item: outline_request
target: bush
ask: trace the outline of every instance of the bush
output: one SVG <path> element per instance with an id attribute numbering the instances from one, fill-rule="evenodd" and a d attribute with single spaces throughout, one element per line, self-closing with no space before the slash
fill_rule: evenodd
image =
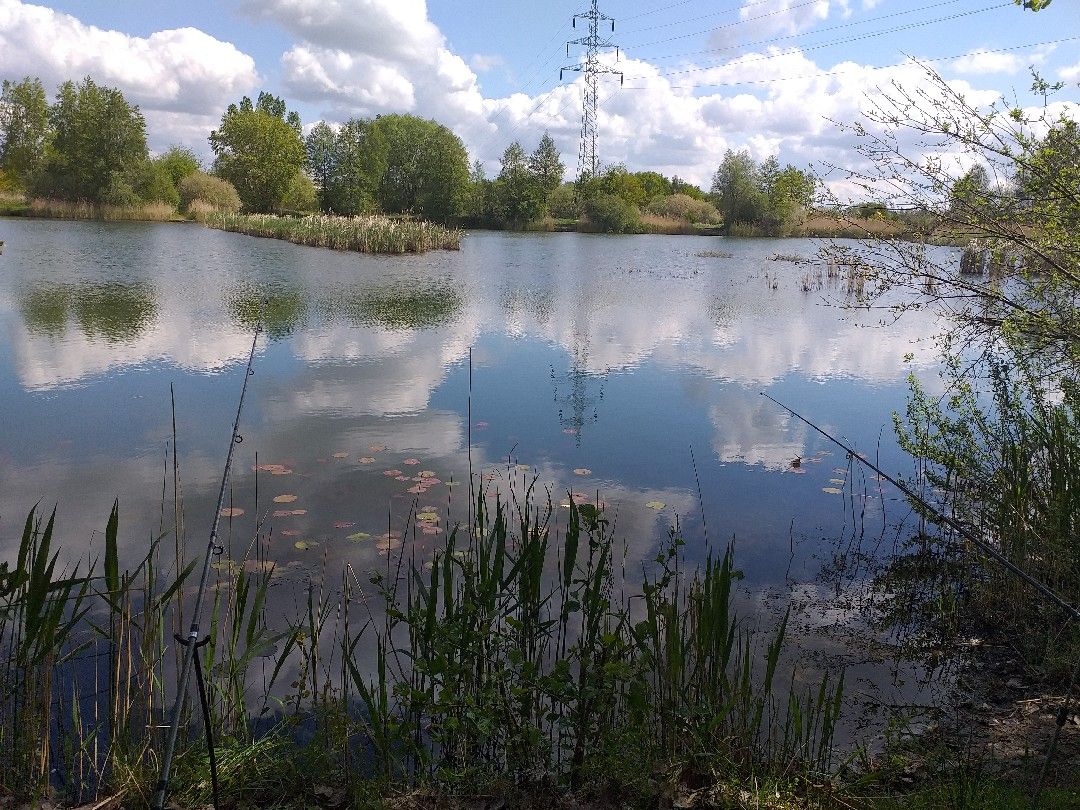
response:
<path id="1" fill-rule="evenodd" d="M 720 224 L 722 218 L 715 206 L 704 200 L 699 200 L 685 194 L 679 193 L 655 198 L 649 203 L 648 211 L 659 216 L 682 220 L 692 223 L 702 223 L 712 225 Z"/>
<path id="2" fill-rule="evenodd" d="M 612 194 L 598 194 L 585 202 L 585 213 L 591 223 L 600 231 L 610 233 L 627 233 L 636 230 L 640 224 L 640 216 L 637 208 L 624 200 L 620 197 Z"/>
<path id="3" fill-rule="evenodd" d="M 135 193 L 141 202 L 163 202 L 175 208 L 180 202 L 178 191 L 168 167 L 160 160 L 144 161 L 134 173 L 134 180 L 133 184 Z"/>
<path id="4" fill-rule="evenodd" d="M 566 183 L 556 188 L 548 195 L 548 204 L 550 215 L 557 219 L 577 219 L 581 213 L 581 209 L 578 203 L 577 192 L 573 184 Z"/>
<path id="5" fill-rule="evenodd" d="M 182 210 L 190 213 L 209 210 L 221 212 L 234 213 L 238 211 L 241 205 L 239 195 L 231 183 L 200 171 L 196 171 L 182 180 L 180 184 L 180 196 Z"/>

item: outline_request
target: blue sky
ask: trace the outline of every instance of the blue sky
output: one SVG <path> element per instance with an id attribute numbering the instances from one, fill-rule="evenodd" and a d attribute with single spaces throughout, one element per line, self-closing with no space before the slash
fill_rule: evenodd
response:
<path id="1" fill-rule="evenodd" d="M 530 149 L 546 129 L 553 135 L 573 176 L 581 109 L 579 77 L 569 73 L 560 83 L 559 68 L 576 61 L 577 49 L 567 59 L 565 41 L 586 33 L 570 26 L 571 16 L 589 3 L 458 0 L 191 0 L 187 2 L 68 0 L 36 5 L 13 0 L 0 0 L 0 78 L 40 75 L 51 91 L 60 80 L 87 75 L 120 88 L 145 111 L 153 149 L 180 142 L 211 158 L 205 138 L 229 102 L 265 89 L 285 97 L 309 124 L 388 112 L 410 112 L 442 121 L 460 135 L 471 153 L 494 172 L 503 148 L 515 138 Z M 609 78 L 601 85 L 600 152 L 604 163 L 624 162 L 632 169 L 652 168 L 706 184 L 726 148 L 747 148 L 759 159 L 771 154 L 800 166 L 845 160 L 851 144 L 832 122 L 854 120 L 891 80 L 911 89 L 926 79 L 908 57 L 939 60 L 933 66 L 968 97 L 985 103 L 1002 96 L 1019 105 L 1030 105 L 1028 66 L 1034 64 L 1048 78 L 1069 84 L 1060 98 L 1068 111 L 1080 97 L 1080 2 L 1057 0 L 1039 14 L 1023 11 L 1005 0 L 623 0 L 600 3 L 601 10 L 618 20 L 611 40 L 619 45 L 624 86 Z"/>

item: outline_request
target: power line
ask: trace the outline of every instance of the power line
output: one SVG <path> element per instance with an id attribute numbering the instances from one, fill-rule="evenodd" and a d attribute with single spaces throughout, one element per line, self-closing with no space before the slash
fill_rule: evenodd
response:
<path id="1" fill-rule="evenodd" d="M 764 85 L 782 82 L 839 76 L 852 72 L 847 70 L 835 70 L 763 79 L 741 79 L 721 82 L 684 85 L 668 85 L 666 89 L 678 89 L 689 90 L 702 88 L 723 87 L 746 85 Z M 1008 53 L 1014 51 L 1080 40 L 1080 36 L 1017 45 L 995 49 L 980 49 L 974 52 L 970 51 L 960 54 L 930 58 L 919 58 L 917 62 L 934 63 L 963 58 L 974 53 L 983 54 Z M 864 68 L 875 71 L 899 68 L 911 63 L 911 59 L 891 64 Z M 761 61 L 792 55 L 794 51 L 786 51 L 779 54 L 758 57 L 751 60 L 745 60 L 739 64 Z M 645 85 L 625 85 L 624 90 L 645 90 L 653 88 Z M 631 77 L 635 78 L 652 78 L 654 77 Z M 662 78 L 662 74 L 654 78 Z"/>
<path id="2" fill-rule="evenodd" d="M 750 59 L 743 60 L 741 64 L 766 60 L 808 52 L 864 40 L 902 31 L 918 28 L 1012 6 L 1012 3 L 1004 3 L 997 5 L 966 11 L 930 20 L 926 20 L 837 40 L 800 47 L 774 54 L 763 55 Z M 713 64 L 698 67 L 662 72 L 656 75 L 662 77 L 697 73 L 715 69 L 724 65 Z M 647 79 L 656 77 L 644 76 L 627 77 L 633 79 Z"/>
<path id="3" fill-rule="evenodd" d="M 942 0 L 927 5 L 854 21 L 787 34 L 780 34 L 732 46 L 728 46 L 649 57 L 650 61 L 664 59 L 680 58 L 688 55 L 707 54 L 735 50 L 779 41 L 796 39 L 832 31 L 841 30 L 906 15 L 928 11 L 942 6 L 954 4 L 962 0 Z M 736 23 L 642 44 L 636 47 L 640 48 L 701 34 L 710 33 L 751 21 L 742 20 Z M 969 10 L 960 14 L 977 13 Z"/>

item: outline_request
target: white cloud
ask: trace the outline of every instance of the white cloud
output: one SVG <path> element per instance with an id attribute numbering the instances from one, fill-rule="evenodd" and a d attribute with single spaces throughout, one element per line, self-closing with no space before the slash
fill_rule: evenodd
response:
<path id="1" fill-rule="evenodd" d="M 474 54 L 469 60 L 469 64 L 472 69 L 478 73 L 487 72 L 495 68 L 505 64 L 504 58 L 496 54 Z"/>
<path id="2" fill-rule="evenodd" d="M 1063 81 L 1070 82 L 1075 82 L 1080 81 L 1080 60 L 1076 64 L 1062 68 L 1058 72 L 1058 78 Z"/>
<path id="3" fill-rule="evenodd" d="M 190 124 L 202 129 L 210 110 L 222 110 L 226 104 L 252 89 L 258 81 L 254 60 L 230 43 L 219 40 L 193 27 L 158 31 L 145 38 L 87 25 L 70 15 L 15 0 L 0 0 L 0 75 L 19 78 L 29 73 L 40 77 L 49 88 L 69 79 L 77 80 L 90 74 L 97 82 L 118 87 L 129 101 L 139 104 L 147 118 L 174 128 L 165 133 L 158 129 L 150 134 L 181 140 Z"/>
<path id="4" fill-rule="evenodd" d="M 950 67 L 958 73 L 979 75 L 997 73 L 1016 73 L 1024 63 L 1018 55 L 1010 53 L 997 53 L 981 49 L 970 52 L 952 61 Z"/>

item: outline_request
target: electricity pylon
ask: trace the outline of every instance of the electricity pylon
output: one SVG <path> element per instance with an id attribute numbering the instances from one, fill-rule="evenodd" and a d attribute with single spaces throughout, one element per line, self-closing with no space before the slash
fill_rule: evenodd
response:
<path id="1" fill-rule="evenodd" d="M 573 15 L 572 22 L 575 29 L 578 18 L 588 22 L 590 32 L 587 36 L 566 42 L 568 57 L 571 45 L 581 45 L 585 50 L 584 59 L 576 64 L 566 66 L 560 70 L 560 81 L 566 71 L 584 73 L 583 109 L 578 168 L 578 180 L 587 174 L 596 175 L 599 169 L 599 160 L 597 152 L 597 116 L 599 75 L 604 74 L 614 74 L 620 76 L 620 84 L 624 78 L 621 71 L 601 63 L 599 57 L 603 49 L 614 49 L 617 62 L 620 49 L 610 41 L 599 35 L 600 22 L 609 22 L 614 33 L 615 20 L 598 10 L 598 0 L 592 0 L 589 11 Z"/>

